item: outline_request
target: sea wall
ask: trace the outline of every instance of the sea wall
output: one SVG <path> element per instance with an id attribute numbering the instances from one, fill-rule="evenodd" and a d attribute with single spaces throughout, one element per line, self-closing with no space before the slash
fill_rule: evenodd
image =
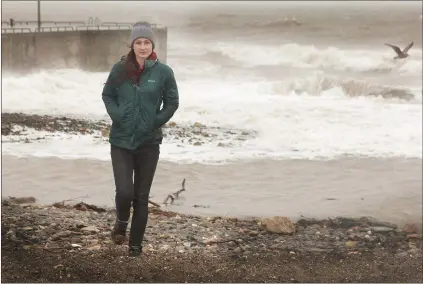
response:
<path id="1" fill-rule="evenodd" d="M 109 71 L 112 66 L 122 55 L 126 54 L 129 50 L 127 45 L 130 37 L 130 29 L 121 30 L 88 30 L 66 31 L 33 32 L 7 33 L 2 33 L 2 68 L 4 72 L 12 72 L 25 73 L 42 69 L 50 69 L 77 68 L 93 72 L 104 71 Z M 167 28 L 153 28 L 156 38 L 156 51 L 160 60 L 166 63 L 167 51 Z"/>

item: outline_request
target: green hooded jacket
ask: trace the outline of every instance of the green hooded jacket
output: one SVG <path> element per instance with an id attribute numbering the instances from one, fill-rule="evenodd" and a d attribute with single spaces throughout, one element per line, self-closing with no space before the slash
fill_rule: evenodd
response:
<path id="1" fill-rule="evenodd" d="M 161 127 L 169 121 L 179 107 L 179 99 L 178 90 L 173 71 L 170 67 L 162 63 L 157 59 L 145 61 L 144 69 L 141 74 L 138 84 L 133 85 L 129 79 L 124 80 L 120 79 L 124 71 L 123 58 L 115 64 L 114 64 L 103 89 L 102 98 L 108 113 L 112 121 L 112 125 L 109 137 L 110 144 L 114 146 L 131 150 L 135 150 L 143 144 L 161 144 L 163 137 Z"/>

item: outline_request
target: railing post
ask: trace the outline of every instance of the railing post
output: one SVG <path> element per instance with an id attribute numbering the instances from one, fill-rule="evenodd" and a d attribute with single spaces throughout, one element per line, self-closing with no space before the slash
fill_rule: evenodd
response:
<path id="1" fill-rule="evenodd" d="M 38 27 L 40 30 L 41 26 L 41 21 L 40 6 L 40 0 L 37 0 L 38 14 Z"/>

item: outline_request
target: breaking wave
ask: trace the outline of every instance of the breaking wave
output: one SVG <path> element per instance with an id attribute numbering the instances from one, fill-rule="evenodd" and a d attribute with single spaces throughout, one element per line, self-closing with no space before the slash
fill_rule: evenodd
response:
<path id="1" fill-rule="evenodd" d="M 306 46 L 293 43 L 281 45 L 276 47 L 263 45 L 259 46 L 229 43 L 220 42 L 212 46 L 208 50 L 203 47 L 202 54 L 209 57 L 210 62 L 215 62 L 216 54 L 220 53 L 221 59 L 220 63 L 224 63 L 227 57 L 238 62 L 242 62 L 245 67 L 253 67 L 263 65 L 282 65 L 293 66 L 303 68 L 317 68 L 359 72 L 374 72 L 385 73 L 394 72 L 416 74 L 416 73 L 422 74 L 422 50 L 415 49 L 412 53 L 410 57 L 404 60 L 393 60 L 392 50 L 379 51 L 353 50 L 344 50 L 334 47 L 320 48 L 312 45 Z"/>
<path id="2" fill-rule="evenodd" d="M 339 88 L 345 96 L 356 97 L 360 96 L 377 97 L 391 99 L 399 99 L 408 101 L 415 100 L 415 102 L 421 102 L 422 96 L 421 90 L 395 86 L 371 84 L 366 81 L 349 78 L 339 78 L 322 73 L 318 73 L 304 78 L 299 78 L 297 77 L 282 81 L 276 84 L 274 89 L 277 94 L 295 94 L 320 95 L 324 92 L 335 88 Z"/>

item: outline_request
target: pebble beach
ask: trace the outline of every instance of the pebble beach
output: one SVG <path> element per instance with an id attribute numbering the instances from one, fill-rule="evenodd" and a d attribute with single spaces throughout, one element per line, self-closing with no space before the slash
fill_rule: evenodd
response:
<path id="1" fill-rule="evenodd" d="M 34 282 L 132 282 L 136 281 L 149 282 L 240 282 L 311 282 L 315 281 L 360 282 L 419 282 L 423 281 L 421 268 L 422 254 L 421 229 L 410 223 L 401 228 L 394 224 L 368 217 L 357 218 L 311 219 L 301 219 L 294 223 L 288 218 L 281 216 L 247 219 L 185 215 L 152 206 L 149 215 L 143 253 L 140 258 L 127 257 L 127 244 L 119 246 L 112 243 L 109 235 L 115 217 L 113 208 L 103 208 L 81 202 L 59 202 L 48 205 L 37 204 L 34 197 L 18 198 L 13 197 L 2 200 L 2 275 L 5 282 L 20 282 L 24 280 Z"/>

